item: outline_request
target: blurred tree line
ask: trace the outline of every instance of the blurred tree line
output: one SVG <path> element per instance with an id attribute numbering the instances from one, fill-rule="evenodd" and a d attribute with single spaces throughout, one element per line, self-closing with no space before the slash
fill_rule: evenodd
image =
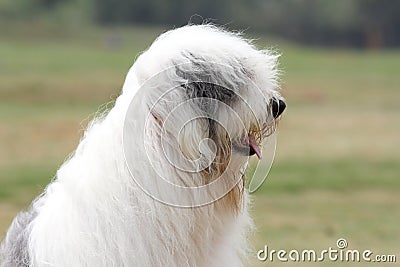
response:
<path id="1" fill-rule="evenodd" d="M 230 29 L 246 29 L 267 32 L 306 44 L 337 46 L 366 47 L 372 48 L 400 46 L 400 1 L 394 0 L 242 0 L 204 0 L 200 1 L 178 0 L 0 0 L 0 20 L 15 20 L 32 19 L 39 16 L 52 18 L 56 20 L 62 18 L 67 21 L 74 21 L 80 23 L 92 23 L 104 25 L 114 25 L 140 23 L 145 24 L 159 24 L 175 26 L 180 26 L 188 23 L 194 14 L 201 16 L 204 20 L 218 24 L 227 24 Z"/>

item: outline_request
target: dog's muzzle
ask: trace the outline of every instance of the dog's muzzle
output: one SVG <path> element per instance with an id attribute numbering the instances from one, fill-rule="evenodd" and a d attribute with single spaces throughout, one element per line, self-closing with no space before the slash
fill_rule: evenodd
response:
<path id="1" fill-rule="evenodd" d="M 260 160 L 262 156 L 261 154 L 261 150 L 254 136 L 253 136 L 249 134 L 248 136 L 244 136 L 241 141 L 236 144 L 234 144 L 235 149 L 244 153 L 248 154 L 249 156 L 256 155 Z M 280 99 L 274 98 L 273 97 L 270 101 L 270 106 L 269 104 L 270 112 L 271 112 L 274 119 L 276 119 L 282 114 L 286 107 L 286 105 L 284 101 Z"/>

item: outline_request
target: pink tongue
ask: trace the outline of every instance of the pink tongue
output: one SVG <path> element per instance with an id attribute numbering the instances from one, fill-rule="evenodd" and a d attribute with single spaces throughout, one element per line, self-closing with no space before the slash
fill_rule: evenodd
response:
<path id="1" fill-rule="evenodd" d="M 260 159 L 261 161 L 262 155 L 260 149 L 256 144 L 256 143 L 252 137 L 250 135 L 249 137 L 249 145 L 255 152 L 259 160 Z"/>

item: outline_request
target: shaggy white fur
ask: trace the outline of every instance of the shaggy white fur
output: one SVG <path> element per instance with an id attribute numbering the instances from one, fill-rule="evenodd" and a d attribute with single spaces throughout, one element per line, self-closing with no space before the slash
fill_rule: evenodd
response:
<path id="1" fill-rule="evenodd" d="M 1 254 L 2 266 L 220 266 L 243 266 L 248 247 L 246 235 L 252 224 L 248 211 L 248 193 L 243 187 L 247 155 L 259 154 L 258 145 L 274 128 L 275 120 L 283 110 L 284 105 L 277 91 L 277 56 L 268 51 L 260 51 L 240 36 L 209 25 L 198 25 L 179 28 L 163 34 L 136 61 L 128 73 L 122 92 L 107 115 L 96 118 L 89 126 L 74 154 L 57 172 L 56 178 L 32 205 L 30 211 L 22 213 L 15 218 L 2 245 Z M 224 188 L 216 193 L 209 187 L 204 194 L 195 190 L 217 180 L 224 181 L 216 185 Z M 171 188 L 162 183 L 161 176 L 177 186 Z M 195 189 L 185 193 L 182 188 L 189 186 Z M 183 101 L 189 101 L 187 105 L 175 110 Z M 177 164 L 195 171 L 182 170 Z"/>

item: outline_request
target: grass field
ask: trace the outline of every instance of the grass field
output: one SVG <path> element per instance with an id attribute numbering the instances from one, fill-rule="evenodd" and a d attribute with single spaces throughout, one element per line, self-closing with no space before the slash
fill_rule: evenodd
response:
<path id="1" fill-rule="evenodd" d="M 261 47 L 275 46 L 282 53 L 281 66 L 283 70 L 282 91 L 286 98 L 288 106 L 280 126 L 276 159 L 266 183 L 253 195 L 254 201 L 252 211 L 257 229 L 251 238 L 255 251 L 267 244 L 271 249 L 322 249 L 334 247 L 338 238 L 346 238 L 351 249 L 370 249 L 379 254 L 395 254 L 400 262 L 400 231 L 398 225 L 400 218 L 400 108 L 399 104 L 400 96 L 400 51 L 364 51 L 332 50 L 301 47 L 274 39 L 260 38 L 256 43 Z M 8 31 L 0 40 L 0 239 L 18 211 L 25 208 L 53 177 L 58 167 L 76 146 L 86 124 L 102 104 L 114 100 L 124 81 L 124 77 L 139 51 L 143 50 L 161 32 L 161 28 L 137 27 L 133 28 L 103 29 L 71 34 L 50 35 L 39 31 L 35 34 L 16 34 Z M 309 263 L 282 263 L 274 262 L 274 266 L 310 266 Z M 255 252 L 249 266 L 267 266 L 268 262 L 262 263 L 255 261 Z M 347 266 L 343 262 L 329 263 L 323 262 L 324 266 Z M 364 266 L 360 263 L 351 263 L 348 266 Z"/>

